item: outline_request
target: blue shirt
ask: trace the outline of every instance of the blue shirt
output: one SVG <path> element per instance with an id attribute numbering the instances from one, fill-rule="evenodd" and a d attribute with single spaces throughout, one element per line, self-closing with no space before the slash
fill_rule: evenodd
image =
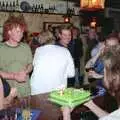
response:
<path id="1" fill-rule="evenodd" d="M 94 66 L 95 72 L 99 73 L 97 74 L 102 74 L 103 76 L 104 72 L 104 65 L 102 60 L 100 59 L 99 59 L 95 62 Z"/>
<path id="2" fill-rule="evenodd" d="M 104 73 L 104 65 L 102 60 L 100 59 L 99 59 L 95 62 L 94 67 L 95 72 L 97 72 L 99 74 L 103 75 Z M 96 85 L 97 91 L 98 89 L 97 95 L 102 96 L 106 93 L 106 91 L 103 85 L 103 81 L 104 80 L 100 79 L 98 80 L 97 81 L 97 87 Z"/>

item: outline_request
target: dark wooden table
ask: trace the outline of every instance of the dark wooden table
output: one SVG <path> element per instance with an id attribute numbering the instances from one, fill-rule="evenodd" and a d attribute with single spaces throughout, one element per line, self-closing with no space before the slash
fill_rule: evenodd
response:
<path id="1" fill-rule="evenodd" d="M 53 106 L 53 107 L 56 106 L 53 102 L 52 106 L 50 107 L 51 106 L 43 105 L 42 104 L 42 108 L 41 106 L 39 97 L 35 96 L 32 96 L 31 99 L 31 108 L 36 108 L 41 110 L 41 113 L 38 119 L 39 120 L 59 120 L 60 116 L 62 116 L 61 108 L 59 107 L 57 107 L 57 110 L 55 109 L 50 108 Z M 43 109 L 44 106 L 46 109 Z M 47 104 L 45 103 L 47 102 L 43 103 L 44 104 Z M 52 109 L 53 112 L 51 112 Z"/>
<path id="2" fill-rule="evenodd" d="M 102 96 L 94 98 L 93 100 L 95 103 L 96 104 L 103 109 L 109 112 L 111 112 L 115 110 L 116 109 L 117 109 L 116 105 L 117 106 L 115 99 L 108 94 L 104 95 L 106 96 Z M 86 107 L 84 105 L 80 105 L 78 106 L 73 110 L 71 114 L 72 118 L 72 120 L 80 120 L 81 116 L 81 113 L 87 113 L 91 111 Z M 38 119 L 39 120 L 52 120 L 50 117 L 46 116 L 44 116 L 44 112 L 46 111 L 42 111 Z M 32 102 L 32 106 L 30 107 L 40 109 L 40 107 L 39 103 L 40 103 L 39 99 L 36 101 L 38 101 L 35 105 L 34 101 L 30 101 Z M 62 120 L 62 113 L 58 115 L 61 116 L 56 120 Z M 53 116 L 54 116 L 57 114 L 55 113 Z"/>
<path id="3" fill-rule="evenodd" d="M 117 106 L 115 99 L 114 101 L 114 98 L 113 98 L 107 94 L 107 95 L 94 98 L 93 100 L 95 103 L 96 104 L 103 109 L 104 109 L 109 112 L 111 112 L 115 110 L 116 109 L 117 109 L 116 105 Z M 71 114 L 72 118 L 72 120 L 80 120 L 81 117 L 81 113 L 90 112 L 90 110 L 86 107 L 84 105 L 80 105 L 78 106 L 73 110 Z M 34 109 L 38 109 L 42 110 L 40 108 L 40 101 L 37 97 L 36 100 L 37 101 L 32 100 L 32 96 L 31 98 L 31 108 Z M 44 112 L 46 111 L 42 111 L 41 112 L 37 120 L 53 120 L 49 117 L 44 115 Z M 60 117 L 56 120 L 62 120 L 62 113 L 60 113 L 59 115 Z M 57 115 L 55 114 L 57 113 L 53 114 L 53 116 Z"/>
<path id="4" fill-rule="evenodd" d="M 71 114 L 72 118 L 72 120 L 80 120 L 81 114 L 81 113 L 90 112 L 90 110 L 86 107 L 84 105 L 80 105 L 78 106 L 73 110 Z M 104 109 L 106 109 L 105 106 L 106 102 L 105 104 L 106 100 L 105 102 L 105 96 L 100 96 L 102 97 L 96 97 L 93 101 L 99 106 Z M 47 117 L 49 116 L 44 116 L 44 112 L 46 111 L 42 111 L 38 119 L 39 120 L 53 120 L 49 118 Z M 30 107 L 40 109 L 39 100 L 38 98 L 37 102 L 38 101 L 36 105 L 34 102 L 33 100 L 32 102 L 32 106 Z M 58 116 L 61 116 L 56 120 L 62 120 L 62 113 Z M 55 112 L 54 116 L 56 114 Z"/>

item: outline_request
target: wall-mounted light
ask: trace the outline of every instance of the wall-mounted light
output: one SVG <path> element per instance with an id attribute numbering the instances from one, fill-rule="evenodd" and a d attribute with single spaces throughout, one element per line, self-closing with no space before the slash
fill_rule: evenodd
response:
<path id="1" fill-rule="evenodd" d="M 65 23 L 69 23 L 70 21 L 70 17 L 72 17 L 71 11 L 69 7 L 69 0 L 67 0 L 66 3 L 66 14 L 63 16 L 64 20 Z"/>
<path id="2" fill-rule="evenodd" d="M 70 17 L 66 16 L 64 16 L 64 21 L 65 23 L 69 23 L 70 21 Z"/>
<path id="3" fill-rule="evenodd" d="M 92 21 L 90 23 L 90 27 L 95 28 L 97 24 L 97 22 L 96 18 L 92 18 Z"/>
<path id="4" fill-rule="evenodd" d="M 90 27 L 91 27 L 95 28 L 96 26 L 96 21 L 92 21 L 91 23 L 90 21 Z"/>

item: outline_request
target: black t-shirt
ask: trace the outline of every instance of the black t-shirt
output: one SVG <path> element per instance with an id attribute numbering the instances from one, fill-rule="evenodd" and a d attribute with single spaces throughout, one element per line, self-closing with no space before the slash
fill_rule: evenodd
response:
<path id="1" fill-rule="evenodd" d="M 1 78 L 3 85 L 4 97 L 6 97 L 10 94 L 10 90 L 11 90 L 10 86 L 6 80 L 2 79 Z"/>

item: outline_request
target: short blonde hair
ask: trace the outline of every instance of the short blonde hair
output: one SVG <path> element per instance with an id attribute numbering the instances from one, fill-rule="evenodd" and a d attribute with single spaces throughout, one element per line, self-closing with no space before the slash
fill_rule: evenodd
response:
<path id="1" fill-rule="evenodd" d="M 39 42 L 42 44 L 54 44 L 54 38 L 53 34 L 49 31 L 42 31 L 39 36 Z"/>

